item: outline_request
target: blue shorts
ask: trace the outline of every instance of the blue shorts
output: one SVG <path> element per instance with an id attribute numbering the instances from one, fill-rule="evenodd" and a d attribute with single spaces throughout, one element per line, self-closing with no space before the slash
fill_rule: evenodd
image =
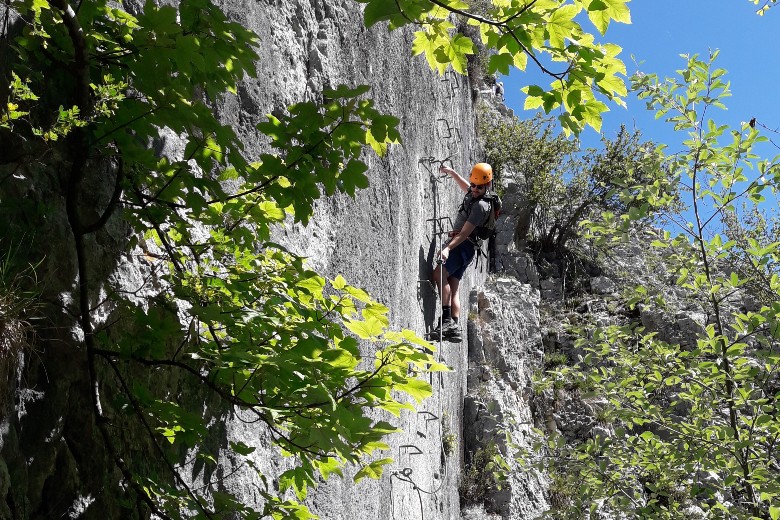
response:
<path id="1" fill-rule="evenodd" d="M 475 246 L 470 240 L 466 240 L 451 251 L 444 266 L 449 275 L 461 281 L 463 275 L 475 256 Z"/>

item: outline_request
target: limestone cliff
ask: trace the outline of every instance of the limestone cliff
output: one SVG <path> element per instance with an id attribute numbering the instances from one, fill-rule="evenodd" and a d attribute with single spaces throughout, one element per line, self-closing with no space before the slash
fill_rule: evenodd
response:
<path id="1" fill-rule="evenodd" d="M 469 78 L 450 73 L 438 77 L 423 60 L 410 57 L 411 32 L 363 28 L 360 5 L 350 0 L 230 1 L 222 5 L 228 15 L 258 33 L 261 43 L 258 79 L 248 79 L 234 96 L 224 100 L 215 109 L 257 153 L 267 149 L 267 144 L 256 137 L 254 127 L 264 116 L 297 101 L 319 98 L 323 88 L 344 84 L 370 84 L 378 108 L 399 118 L 403 143 L 369 165 L 370 188 L 360 191 L 354 200 L 344 196 L 320 201 L 310 227 L 289 226 L 279 231 L 279 240 L 303 255 L 327 275 L 343 274 L 351 283 L 363 287 L 391 309 L 392 324 L 424 332 L 434 321 L 437 304 L 428 278 L 435 247 L 433 220 L 452 213 L 460 201 L 460 191 L 437 176 L 434 161 L 450 157 L 454 168 L 465 172 L 479 157 L 475 135 L 472 90 Z M 52 216 L 31 240 L 46 258 L 36 271 L 48 282 L 42 298 L 53 307 L 50 318 L 57 335 L 48 335 L 7 365 L 11 405 L 3 415 L 0 431 L 0 518 L 116 518 L 123 514 L 111 489 L 119 479 L 90 417 L 89 391 L 80 339 L 64 326 L 75 279 L 75 259 L 69 246 L 64 203 L 55 197 L 54 181 L 42 171 L 18 179 L 3 171 L 3 201 L 15 197 L 46 205 Z M 448 519 L 460 517 L 459 480 L 463 463 L 461 430 L 467 369 L 465 345 L 445 344 L 439 355 L 453 370 L 430 379 L 436 393 L 417 413 L 401 416 L 403 433 L 393 436 L 390 455 L 396 460 L 380 480 L 353 485 L 349 474 L 342 480 L 332 478 L 309 496 L 308 504 L 322 519 Z M 126 225 L 114 217 L 107 233 L 89 248 L 92 260 L 129 292 L 150 273 L 127 249 Z M 251 473 L 238 467 L 225 455 L 214 474 L 222 479 L 222 485 L 252 502 Z M 216 430 L 216 442 L 262 438 L 269 433 L 235 420 Z M 257 454 L 256 463 L 270 475 L 278 474 L 287 462 L 271 450 Z M 464 305 L 471 289 L 483 279 L 486 273 L 472 269 L 462 285 Z M 156 146 L 172 149 L 183 148 L 175 135 L 166 134 Z M 96 197 L 109 196 L 111 187 L 99 179 L 93 181 Z M 454 451 L 446 453 L 441 440 L 446 433 L 455 434 Z M 133 446 L 136 457 L 149 456 L 143 443 Z M 114 433 L 132 444 L 136 440 L 132 431 Z"/>

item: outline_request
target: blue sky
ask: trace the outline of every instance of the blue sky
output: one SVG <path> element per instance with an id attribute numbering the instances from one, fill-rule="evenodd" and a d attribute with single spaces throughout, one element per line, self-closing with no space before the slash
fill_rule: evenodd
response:
<path id="1" fill-rule="evenodd" d="M 753 117 L 770 128 L 780 128 L 780 5 L 761 17 L 755 14 L 755 6 L 747 0 L 635 0 L 628 4 L 631 11 L 632 24 L 611 24 L 603 40 L 620 45 L 623 49 L 621 55 L 629 76 L 638 69 L 630 57 L 634 55 L 642 72 L 658 74 L 661 78 L 674 75 L 685 63 L 680 54 L 699 54 L 706 57 L 710 49 L 720 49 L 720 54 L 714 65 L 728 71 L 726 78 L 731 84 L 732 96 L 724 101 L 729 111 L 715 111 L 710 114 L 718 123 L 736 125 Z M 640 129 L 646 138 L 669 145 L 671 152 L 680 140 L 662 120 L 655 120 L 653 114 L 645 109 L 645 103 L 630 97 L 627 110 L 612 104 L 601 131 L 612 137 L 621 124 Z M 514 71 L 504 79 L 507 105 L 522 119 L 532 116 L 532 112 L 523 110 L 524 96 L 519 90 L 522 86 L 537 83 L 546 87 L 550 80 L 531 70 L 530 64 L 528 73 Z M 599 142 L 597 133 L 589 127 L 581 137 L 585 146 L 596 146 Z M 766 134 L 779 144 L 780 134 Z M 780 150 L 773 148 L 767 154 L 776 155 Z"/>

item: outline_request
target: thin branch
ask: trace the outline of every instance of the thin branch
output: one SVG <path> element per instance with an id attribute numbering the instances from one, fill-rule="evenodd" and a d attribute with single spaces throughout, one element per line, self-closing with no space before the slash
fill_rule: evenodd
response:
<path id="1" fill-rule="evenodd" d="M 749 184 L 742 192 L 730 198 L 723 204 L 704 222 L 703 226 L 706 227 L 717 215 L 721 214 L 728 205 L 734 201 L 742 197 L 746 193 L 757 186 L 758 186 L 758 180 L 756 179 Z"/>
<path id="2" fill-rule="evenodd" d="M 161 108 L 161 107 L 154 106 L 146 112 L 139 115 L 131 119 L 108 131 L 95 139 L 91 144 L 96 145 L 102 140 L 116 132 L 153 113 Z"/>
<path id="3" fill-rule="evenodd" d="M 152 200 L 159 200 L 162 194 L 174 181 L 184 170 L 184 166 L 180 166 L 177 170 L 157 192 L 152 198 Z M 202 139 L 198 144 L 198 145 L 194 147 L 189 156 L 184 159 L 185 163 L 189 161 L 193 158 L 195 154 L 203 145 L 206 139 Z M 194 138 L 191 131 L 190 136 Z"/>
<path id="4" fill-rule="evenodd" d="M 72 163 L 66 197 L 66 213 L 73 238 L 77 259 L 78 287 L 78 303 L 79 313 L 77 319 L 84 335 L 84 344 L 86 348 L 88 376 L 94 419 L 105 446 L 124 478 L 134 490 L 138 498 L 144 501 L 153 513 L 164 519 L 170 519 L 164 512 L 160 511 L 139 483 L 134 479 L 133 474 L 119 454 L 113 443 L 102 408 L 95 360 L 96 348 L 89 299 L 89 272 L 85 243 L 85 236 L 78 212 L 77 201 L 87 153 L 85 148 L 87 143 L 82 139 L 76 139 L 75 159 Z"/>
<path id="5" fill-rule="evenodd" d="M 124 178 L 123 160 L 121 155 L 118 156 L 118 164 L 114 189 L 110 200 L 104 212 L 98 220 L 92 224 L 82 228 L 82 232 L 85 234 L 90 234 L 103 228 L 118 206 L 122 191 L 122 185 Z"/>
<path id="6" fill-rule="evenodd" d="M 73 9 L 65 0 L 53 0 L 52 4 L 60 10 L 63 22 L 67 29 L 69 36 L 74 47 L 74 68 L 71 70 L 76 78 L 78 87 L 77 92 L 77 104 L 82 118 L 88 119 L 91 114 L 90 79 L 86 40 L 85 39 L 83 30 Z"/>
<path id="7" fill-rule="evenodd" d="M 541 63 L 534 53 L 529 50 L 520 40 L 512 28 L 506 24 L 516 17 L 521 15 L 538 1 L 534 0 L 522 8 L 519 12 L 503 21 L 499 21 L 488 19 L 472 13 L 448 6 L 439 0 L 428 0 L 432 3 L 449 11 L 467 17 L 484 24 L 493 26 L 498 28 L 502 33 L 511 35 L 511 36 L 524 52 L 539 68 L 544 73 L 556 79 L 561 80 L 572 70 L 575 63 L 573 59 L 565 71 L 558 73 L 553 72 Z"/>
<path id="8" fill-rule="evenodd" d="M 297 158 L 292 162 L 284 166 L 286 171 L 296 166 L 301 160 L 319 147 L 327 138 L 331 137 L 336 130 L 343 124 L 361 124 L 356 121 L 348 121 L 343 118 L 347 115 L 343 112 L 345 107 L 342 107 L 342 119 L 325 134 L 315 143 L 309 147 Z M 265 180 L 262 184 L 243 192 L 220 199 L 216 199 L 207 203 L 208 204 L 222 203 L 249 195 L 263 190 L 266 186 L 280 178 L 282 175 L 275 175 Z M 231 229 L 235 228 L 236 224 L 234 224 Z"/>
<path id="9" fill-rule="evenodd" d="M 161 459 L 175 478 L 206 517 L 211 519 L 215 518 L 212 514 L 201 501 L 200 497 L 198 497 L 184 480 L 178 471 L 168 459 L 164 451 L 157 441 L 157 436 L 145 416 L 144 411 L 141 405 L 135 397 L 132 392 L 113 359 L 104 356 L 112 369 L 120 384 L 125 394 L 130 401 L 135 411 Z"/>
<path id="10" fill-rule="evenodd" d="M 777 134 L 780 134 L 780 130 L 777 128 L 773 129 L 757 121 L 753 120 L 750 122 L 754 122 L 754 124 L 759 126 L 770 132 Z M 780 150 L 780 146 L 776 143 L 770 138 L 768 138 L 769 142 L 774 146 Z"/>

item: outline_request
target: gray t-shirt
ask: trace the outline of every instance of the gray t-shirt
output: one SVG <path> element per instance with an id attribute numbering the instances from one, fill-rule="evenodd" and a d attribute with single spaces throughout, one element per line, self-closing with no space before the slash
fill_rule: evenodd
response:
<path id="1" fill-rule="evenodd" d="M 475 230 L 471 233 L 472 238 L 476 233 L 476 228 L 482 225 L 487 221 L 489 213 L 492 210 L 490 202 L 480 198 L 472 203 L 473 198 L 471 193 L 467 193 L 464 203 L 459 209 L 453 225 L 454 230 L 461 230 L 463 226 L 466 222 L 470 222 L 475 226 Z M 468 213 L 464 210 L 470 207 Z"/>

